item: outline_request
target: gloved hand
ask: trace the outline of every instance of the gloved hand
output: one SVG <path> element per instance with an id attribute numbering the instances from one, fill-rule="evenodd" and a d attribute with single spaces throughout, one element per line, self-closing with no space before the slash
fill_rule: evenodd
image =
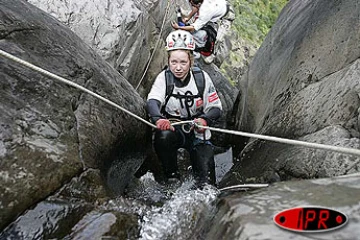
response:
<path id="1" fill-rule="evenodd" d="M 204 133 L 206 129 L 205 128 L 197 127 L 197 125 L 200 126 L 207 126 L 207 123 L 205 119 L 201 118 L 196 118 L 195 120 L 194 118 L 195 127 L 195 131 L 199 133 Z"/>
<path id="2" fill-rule="evenodd" d="M 174 127 L 173 127 L 168 119 L 160 119 L 156 121 L 156 125 L 157 129 L 162 130 L 169 130 L 173 131 L 175 130 Z"/>

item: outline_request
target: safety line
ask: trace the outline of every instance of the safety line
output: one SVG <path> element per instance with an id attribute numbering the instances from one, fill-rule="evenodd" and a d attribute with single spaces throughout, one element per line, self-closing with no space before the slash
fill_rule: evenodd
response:
<path id="1" fill-rule="evenodd" d="M 234 185 L 218 189 L 220 192 L 233 191 L 244 190 L 248 190 L 250 188 L 255 188 L 253 189 L 260 188 L 265 188 L 269 186 L 269 184 L 241 184 L 237 185 Z"/>
<path id="2" fill-rule="evenodd" d="M 355 155 L 360 156 L 360 150 L 358 149 L 351 148 L 341 147 L 330 145 L 315 143 L 313 143 L 297 140 L 288 139 L 277 137 L 262 135 L 250 133 L 238 131 L 223 129 L 216 128 L 207 126 L 198 125 L 196 122 L 192 121 L 184 121 L 180 122 L 172 123 L 173 126 L 177 125 L 186 124 L 192 124 L 196 126 L 198 128 L 202 128 L 211 130 L 211 131 L 224 133 L 242 136 L 251 138 L 255 138 L 265 140 L 281 143 L 306 147 L 325 150 L 329 150 L 337 152 Z"/>
<path id="3" fill-rule="evenodd" d="M 0 49 L 0 55 L 1 55 L 9 59 L 28 67 L 29 68 L 34 70 L 45 75 L 60 81 L 66 84 L 74 87 L 95 97 L 117 108 L 121 110 L 142 122 L 154 128 L 156 128 L 156 126 L 138 116 L 124 108 L 113 102 L 89 90 L 73 82 L 61 77 L 43 69 L 32 64 L 26 61 L 12 55 Z"/>
<path id="4" fill-rule="evenodd" d="M 192 121 L 175 122 L 171 125 L 176 125 L 193 123 L 196 127 L 201 128 L 208 129 L 215 132 L 219 132 L 229 134 L 237 135 L 251 138 L 255 138 L 265 140 L 281 143 L 295 145 L 299 146 L 332 151 L 360 156 L 360 150 L 352 148 L 341 147 L 316 143 L 312 143 L 303 141 L 288 139 L 277 137 L 256 134 L 238 131 L 223 129 L 216 128 L 207 126 L 202 126 L 197 124 Z M 66 79 L 56 75 L 32 64 L 19 58 L 12 55 L 0 49 L 0 55 L 30 68 L 38 72 L 55 79 L 60 81 L 68 85 L 72 86 L 97 98 L 121 110 L 135 118 L 151 127 L 156 128 L 155 125 L 145 120 L 124 108 L 109 100 L 79 85 Z"/>
<path id="5" fill-rule="evenodd" d="M 194 121 L 192 120 L 185 120 L 187 121 L 182 121 L 171 123 L 172 126 L 180 125 L 189 124 L 194 124 Z"/>
<path id="6" fill-rule="evenodd" d="M 358 149 L 342 147 L 335 146 L 308 142 L 297 140 L 288 139 L 277 137 L 262 135 L 250 133 L 245 132 L 222 129 L 205 126 L 199 126 L 197 127 L 208 129 L 212 131 L 242 136 L 251 138 L 255 138 L 265 140 L 281 143 L 306 147 L 333 151 L 343 153 L 355 155 L 360 156 L 360 150 Z"/>
<path id="7" fill-rule="evenodd" d="M 169 11 L 170 7 L 170 0 L 168 0 L 167 5 L 166 11 L 164 16 L 162 24 L 158 38 L 154 49 L 148 61 L 147 65 L 141 78 L 135 89 L 135 90 L 139 90 L 138 89 L 142 82 L 148 70 L 149 66 L 150 65 L 154 55 L 158 47 L 164 27 L 167 15 Z"/>

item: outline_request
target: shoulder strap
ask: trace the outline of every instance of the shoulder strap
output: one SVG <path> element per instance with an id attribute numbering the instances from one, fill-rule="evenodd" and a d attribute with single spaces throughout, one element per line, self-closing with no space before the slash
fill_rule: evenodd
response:
<path id="1" fill-rule="evenodd" d="M 198 92 L 200 98 L 201 97 L 202 98 L 204 93 L 205 87 L 205 78 L 203 72 L 199 67 L 195 66 L 192 68 L 192 72 L 194 77 Z M 170 98 L 174 88 L 174 77 L 169 68 L 165 70 L 166 87 L 165 104 L 163 105 L 166 105 Z"/>
<path id="2" fill-rule="evenodd" d="M 174 87 L 174 82 L 173 75 L 170 70 L 171 69 L 166 69 L 165 72 L 166 87 L 165 98 L 165 102 L 164 106 L 166 106 L 173 91 Z"/>
<path id="3" fill-rule="evenodd" d="M 202 99 L 203 97 L 203 96 L 205 88 L 205 78 L 203 72 L 199 67 L 195 66 L 192 69 L 192 71 L 195 81 L 198 91 L 199 94 Z"/>

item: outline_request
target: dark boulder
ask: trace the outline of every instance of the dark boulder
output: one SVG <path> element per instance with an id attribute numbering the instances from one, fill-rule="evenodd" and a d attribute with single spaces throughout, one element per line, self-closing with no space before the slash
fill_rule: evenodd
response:
<path id="1" fill-rule="evenodd" d="M 146 125 L 114 107 L 76 89 L 54 80 L 1 56 L 0 61 L 1 70 L 0 93 L 1 97 L 0 114 L 0 229 L 4 227 L 20 213 L 52 193 L 73 177 L 88 168 L 100 168 L 106 176 L 106 168 L 110 168 L 113 161 L 121 162 L 130 161 L 137 166 L 143 162 L 141 158 L 131 158 L 133 152 L 140 152 L 145 144 L 137 145 L 138 142 L 143 141 Z M 44 12 L 24 1 L 6 1 L 1 1 L 0 18 L 0 49 L 85 87 L 118 104 L 143 118 L 145 117 L 144 102 L 129 83 L 115 70 L 104 61 L 68 28 Z M 122 180 L 126 182 L 133 172 L 129 171 Z"/>
<path id="2" fill-rule="evenodd" d="M 353 148 L 360 148 L 359 119 L 360 90 L 359 77 L 359 64 L 360 48 L 358 44 L 360 40 L 358 14 L 360 6 L 350 1 L 333 1 L 292 1 L 288 3 L 281 13 L 278 19 L 258 51 L 250 67 L 247 78 L 243 79 L 241 89 L 242 96 L 238 106 L 236 118 L 238 129 L 243 131 L 306 141 Z M 239 161 L 228 176 L 228 181 L 241 182 L 245 179 L 259 180 L 265 175 L 273 176 L 280 175 L 282 180 L 294 177 L 308 178 L 341 175 L 348 172 L 356 172 L 359 165 L 359 157 L 350 155 L 304 149 L 284 144 L 278 144 L 268 141 L 250 139 L 242 153 L 238 157 Z M 358 165 L 351 169 L 347 169 L 352 164 Z M 331 167 L 337 164 L 336 171 Z M 237 142 L 238 146 L 245 143 Z"/>

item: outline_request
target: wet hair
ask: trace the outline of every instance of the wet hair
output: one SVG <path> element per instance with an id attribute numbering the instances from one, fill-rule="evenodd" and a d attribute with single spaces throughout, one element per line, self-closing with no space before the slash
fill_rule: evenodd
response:
<path id="1" fill-rule="evenodd" d="M 179 51 L 185 51 L 188 55 L 190 62 L 190 67 L 193 67 L 194 63 L 194 57 L 192 51 L 188 50 L 181 49 L 177 49 L 177 50 L 168 51 L 168 62 L 170 58 L 170 57 L 172 53 L 172 52 Z"/>

